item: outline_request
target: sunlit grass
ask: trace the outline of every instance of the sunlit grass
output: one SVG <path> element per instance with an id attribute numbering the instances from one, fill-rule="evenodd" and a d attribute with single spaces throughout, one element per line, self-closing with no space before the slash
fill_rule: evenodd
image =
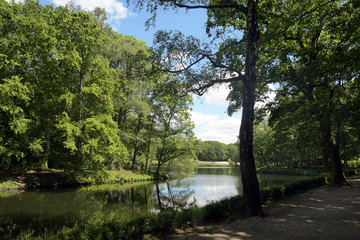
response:
<path id="1" fill-rule="evenodd" d="M 1 182 L 0 183 L 0 189 L 17 189 L 21 188 L 19 184 L 16 181 L 12 180 L 5 180 Z"/>

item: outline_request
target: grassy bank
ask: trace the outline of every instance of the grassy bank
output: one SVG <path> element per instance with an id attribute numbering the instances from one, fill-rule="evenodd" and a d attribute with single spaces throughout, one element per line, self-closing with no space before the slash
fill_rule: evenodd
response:
<path id="1" fill-rule="evenodd" d="M 120 171 L 116 170 L 106 170 L 101 178 L 93 178 L 90 174 L 87 178 L 83 176 L 79 177 L 70 175 L 58 170 L 49 170 L 45 171 L 38 171 L 16 172 L 6 172 L 4 171 L 0 172 L 0 191 L 20 189 L 48 188 L 67 187 L 86 185 L 110 183 L 117 183 L 132 182 L 156 180 L 163 180 L 168 178 L 168 175 L 164 174 L 158 175 L 154 173 L 130 170 L 124 170 Z"/>
<path id="2" fill-rule="evenodd" d="M 195 161 L 195 165 L 198 166 L 230 166 L 228 162 L 226 161 L 220 161 L 216 162 L 210 161 Z"/>

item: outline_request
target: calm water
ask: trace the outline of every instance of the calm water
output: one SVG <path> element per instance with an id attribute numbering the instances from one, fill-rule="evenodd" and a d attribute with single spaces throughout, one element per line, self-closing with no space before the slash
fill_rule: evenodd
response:
<path id="1" fill-rule="evenodd" d="M 197 167 L 196 173 L 187 178 L 169 181 L 167 182 L 105 185 L 53 191 L 33 191 L 21 192 L 14 195 L 5 197 L 0 195 L 0 218 L 5 219 L 11 219 L 12 222 L 23 225 L 30 226 L 34 228 L 52 228 L 61 225 L 70 225 L 76 222 L 84 222 L 105 214 L 106 215 L 116 214 L 116 216 L 131 217 L 139 216 L 147 213 L 160 211 L 167 208 L 180 208 L 192 205 L 203 206 L 209 202 L 236 195 L 241 192 L 241 185 L 240 172 L 239 168 L 225 167 Z M 264 187 L 272 185 L 301 180 L 305 177 L 276 175 L 258 175 L 260 187 Z"/>

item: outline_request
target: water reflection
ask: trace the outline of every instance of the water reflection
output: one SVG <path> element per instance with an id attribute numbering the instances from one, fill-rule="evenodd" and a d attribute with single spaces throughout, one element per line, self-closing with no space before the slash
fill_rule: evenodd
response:
<path id="1" fill-rule="evenodd" d="M 14 223 L 36 229 L 50 229 L 66 225 L 71 225 L 76 222 L 81 223 L 100 217 L 113 216 L 131 218 L 154 212 L 162 211 L 165 209 L 179 209 L 193 205 L 202 206 L 212 201 L 220 200 L 226 197 L 237 195 L 242 190 L 239 168 L 223 167 L 198 167 L 193 175 L 187 178 L 174 180 L 166 182 L 104 185 L 54 191 L 21 192 L 13 196 L 0 198 L 0 222 L 4 223 L 9 219 Z M 304 177 L 271 175 L 258 175 L 259 179 L 260 187 L 282 184 L 285 182 L 301 180 Z"/>

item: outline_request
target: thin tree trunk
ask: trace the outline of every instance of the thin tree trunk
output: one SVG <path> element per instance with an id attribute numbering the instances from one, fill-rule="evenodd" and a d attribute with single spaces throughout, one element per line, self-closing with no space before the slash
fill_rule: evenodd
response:
<path id="1" fill-rule="evenodd" d="M 44 156 L 42 169 L 45 170 L 49 169 L 48 168 L 49 157 L 50 151 L 50 137 L 48 136 L 46 136 L 45 141 L 44 152 Z"/>
<path id="2" fill-rule="evenodd" d="M 149 136 L 147 150 L 147 154 L 146 161 L 145 170 L 147 170 L 148 166 L 150 152 L 150 148 L 151 142 L 152 134 L 154 123 L 155 122 L 152 122 Z"/>
<path id="3" fill-rule="evenodd" d="M 263 214 L 259 189 L 259 185 L 257 177 L 253 152 L 253 127 L 254 113 L 255 93 L 256 71 L 256 63 L 258 55 L 259 36 L 259 32 L 257 20 L 257 0 L 248 0 L 247 27 L 248 35 L 247 50 L 245 72 L 245 78 L 243 82 L 243 91 L 242 95 L 243 99 L 243 108 L 241 124 L 239 137 L 240 141 L 240 165 L 243 190 L 243 195 L 245 203 L 245 213 L 249 216 L 263 216 Z"/>
<path id="4" fill-rule="evenodd" d="M 139 144 L 139 135 L 141 127 L 141 122 L 142 114 L 139 115 L 138 123 L 136 133 L 135 139 L 136 138 L 135 142 L 134 151 L 132 162 L 132 169 L 135 169 L 136 160 L 137 152 L 138 154 Z"/>
<path id="5" fill-rule="evenodd" d="M 156 173 L 158 176 L 160 169 L 161 165 L 162 155 L 161 155 L 158 160 L 158 165 L 157 166 Z"/>

